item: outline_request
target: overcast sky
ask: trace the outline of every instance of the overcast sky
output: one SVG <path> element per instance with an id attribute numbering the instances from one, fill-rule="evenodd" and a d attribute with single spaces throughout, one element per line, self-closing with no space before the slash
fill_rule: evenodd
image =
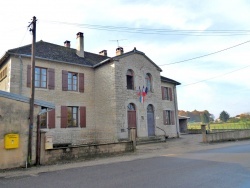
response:
<path id="1" fill-rule="evenodd" d="M 130 51 L 135 47 L 140 51 L 142 51 L 159 66 L 163 69 L 162 75 L 182 83 L 177 88 L 179 110 L 206 110 L 218 117 L 222 110 L 227 111 L 231 116 L 250 111 L 250 42 L 238 46 L 209 56 L 175 64 L 170 64 L 177 62 L 201 56 L 222 50 L 250 40 L 250 1 L 244 0 L 205 0 L 201 1 L 193 0 L 119 0 L 92 1 L 86 0 L 57 1 L 47 0 L 38 1 L 18 0 L 0 1 L 0 22 L 1 26 L 0 33 L 0 55 L 2 56 L 7 50 L 31 43 L 31 35 L 27 27 L 33 16 L 37 16 L 37 41 L 41 40 L 61 45 L 67 40 L 71 41 L 71 47 L 75 48 L 76 33 L 80 31 L 84 33 L 85 41 L 84 47 L 86 51 L 97 53 L 104 49 L 108 50 L 108 56 L 114 56 L 117 44 L 114 40 L 119 40 L 119 45 L 124 47 L 125 52 Z M 111 29 L 106 26 L 111 26 L 116 29 Z"/>

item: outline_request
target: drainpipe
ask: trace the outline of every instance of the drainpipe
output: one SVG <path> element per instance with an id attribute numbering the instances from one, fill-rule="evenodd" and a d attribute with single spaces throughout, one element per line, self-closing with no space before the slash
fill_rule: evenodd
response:
<path id="1" fill-rule="evenodd" d="M 174 85 L 173 90 L 174 95 L 174 99 L 175 113 L 175 118 L 176 122 L 175 120 L 176 124 L 177 138 L 179 138 L 180 137 L 179 132 L 179 124 L 178 113 L 178 109 L 177 98 L 176 85 Z"/>
<path id="2" fill-rule="evenodd" d="M 20 64 L 20 75 L 19 88 L 19 93 L 21 96 L 22 92 L 22 85 L 23 71 L 23 64 L 21 56 L 19 56 Z"/>

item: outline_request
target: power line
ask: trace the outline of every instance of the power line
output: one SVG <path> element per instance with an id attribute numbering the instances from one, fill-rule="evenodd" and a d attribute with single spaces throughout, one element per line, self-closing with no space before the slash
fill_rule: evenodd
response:
<path id="1" fill-rule="evenodd" d="M 179 87 L 184 87 L 197 84 L 203 82 L 214 79 L 220 77 L 233 73 L 247 68 L 250 67 L 250 65 L 249 65 L 247 66 L 246 66 L 242 68 L 234 70 L 230 72 L 225 73 L 217 76 L 213 77 L 203 80 L 188 84 L 182 85 Z"/>
<path id="2" fill-rule="evenodd" d="M 250 30 L 180 30 L 162 29 L 142 28 L 134 28 L 128 27 L 100 25 L 86 24 L 74 23 L 55 21 L 48 21 L 44 20 L 44 22 L 54 23 L 59 24 L 76 26 L 85 28 L 98 30 L 113 31 L 121 32 L 134 33 L 147 34 L 166 35 L 178 35 L 197 36 L 229 36 L 244 35 L 248 35 L 250 34 Z"/>
<path id="3" fill-rule="evenodd" d="M 157 66 L 163 66 L 168 65 L 177 64 L 189 61 L 196 59 L 197 59 L 208 56 L 215 54 L 231 49 L 239 46 L 250 42 L 250 40 L 249 40 L 247 41 L 246 41 L 242 43 L 226 48 L 218 51 L 207 54 L 200 56 L 184 60 L 175 62 L 173 63 L 171 63 L 159 65 Z"/>

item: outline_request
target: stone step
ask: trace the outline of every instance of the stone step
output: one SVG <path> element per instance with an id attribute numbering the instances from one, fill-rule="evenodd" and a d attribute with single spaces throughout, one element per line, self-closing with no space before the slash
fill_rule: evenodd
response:
<path id="1" fill-rule="evenodd" d="M 165 142 L 166 141 L 164 137 L 160 136 L 162 137 L 149 137 L 141 138 L 137 138 L 136 144 L 138 145 L 147 144 L 154 143 Z"/>

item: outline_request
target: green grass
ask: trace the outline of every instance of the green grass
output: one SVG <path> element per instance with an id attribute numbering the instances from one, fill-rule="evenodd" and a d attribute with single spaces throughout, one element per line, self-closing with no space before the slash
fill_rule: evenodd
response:
<path id="1" fill-rule="evenodd" d="M 210 130 L 217 129 L 222 129 L 220 130 L 227 129 L 250 129 L 250 121 L 246 122 L 242 122 L 234 123 L 224 123 L 210 124 Z M 201 123 L 189 123 L 188 125 L 188 129 L 201 129 Z M 205 127 L 208 129 L 208 126 Z"/>

